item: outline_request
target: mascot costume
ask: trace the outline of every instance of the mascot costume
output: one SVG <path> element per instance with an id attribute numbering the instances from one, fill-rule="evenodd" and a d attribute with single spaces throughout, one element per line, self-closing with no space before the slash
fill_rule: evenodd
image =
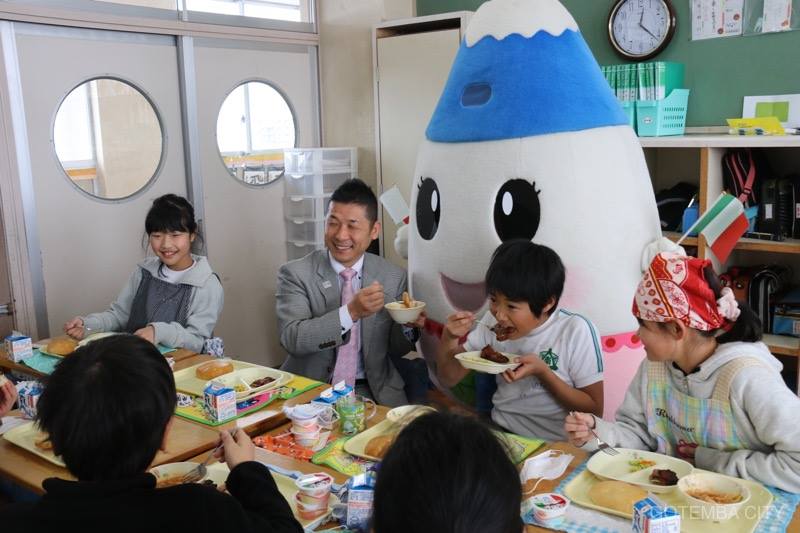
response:
<path id="1" fill-rule="evenodd" d="M 672 248 L 662 237 L 650 176 L 638 140 L 570 14 L 557 0 L 491 0 L 481 5 L 470 22 L 419 151 L 412 190 L 409 224 L 400 230 L 395 248 L 409 259 L 410 286 L 414 297 L 427 303 L 428 322 L 419 344 L 428 363 L 434 362 L 443 322 L 458 309 L 481 313 L 488 308 L 484 278 L 493 250 L 505 240 L 522 238 L 551 247 L 562 257 L 568 275 L 560 306 L 588 317 L 599 329 L 604 356 L 606 417 L 613 416 L 644 353 L 636 333 L 638 325 L 631 313 L 632 297 L 643 270 L 658 250 Z"/>

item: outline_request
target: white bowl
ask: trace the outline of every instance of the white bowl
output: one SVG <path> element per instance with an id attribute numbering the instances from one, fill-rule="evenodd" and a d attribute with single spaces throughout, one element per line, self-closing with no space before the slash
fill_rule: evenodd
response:
<path id="1" fill-rule="evenodd" d="M 392 302 L 385 304 L 385 308 L 395 322 L 402 324 L 412 323 L 417 320 L 425 308 L 426 304 L 420 301 L 414 301 L 414 305 L 408 309 L 402 302 Z"/>
<path id="2" fill-rule="evenodd" d="M 199 465 L 195 462 L 177 462 L 160 465 L 152 468 L 148 471 L 155 476 L 157 481 L 157 487 L 162 488 L 159 486 L 167 482 L 169 486 L 182 484 L 179 481 L 183 476 Z M 175 482 L 173 483 L 169 483 L 170 480 Z"/>
<path id="3" fill-rule="evenodd" d="M 716 521 L 727 520 L 735 516 L 742 505 L 750 499 L 750 492 L 748 488 L 734 478 L 712 473 L 702 473 L 698 472 L 681 478 L 678 483 L 678 488 L 685 497 L 690 506 L 691 516 L 706 520 L 712 520 Z M 726 504 L 709 502 L 692 496 L 687 492 L 694 490 L 701 490 L 724 494 L 738 495 L 742 497 L 738 502 Z"/>

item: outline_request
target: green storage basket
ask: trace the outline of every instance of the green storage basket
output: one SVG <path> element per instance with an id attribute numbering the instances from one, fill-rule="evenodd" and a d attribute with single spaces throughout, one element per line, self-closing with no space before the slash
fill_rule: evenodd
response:
<path id="1" fill-rule="evenodd" d="M 630 125 L 635 131 L 636 127 L 636 102 L 632 101 L 628 101 L 622 102 L 621 100 L 620 104 L 624 113 L 627 117 L 629 126 Z"/>
<path id="2" fill-rule="evenodd" d="M 641 137 L 680 135 L 684 134 L 687 109 L 688 105 L 689 89 L 674 89 L 667 97 L 661 100 L 642 100 L 636 102 L 637 133 Z"/>

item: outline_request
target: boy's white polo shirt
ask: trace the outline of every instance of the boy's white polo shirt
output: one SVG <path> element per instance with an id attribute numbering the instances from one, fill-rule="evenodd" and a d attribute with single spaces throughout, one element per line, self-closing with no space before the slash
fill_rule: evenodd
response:
<path id="1" fill-rule="evenodd" d="M 536 354 L 544 360 L 558 377 L 574 388 L 582 388 L 603 380 L 603 362 L 599 336 L 593 324 L 581 316 L 558 308 L 544 323 L 524 337 L 517 340 L 498 342 L 494 333 L 490 329 L 497 321 L 488 310 L 481 320 L 486 326 L 479 324 L 468 336 L 464 346 L 467 351 L 479 351 L 488 344 L 496 350 L 516 355 Z M 568 411 L 559 405 L 536 377 L 529 377 L 509 384 L 498 374 L 497 379 L 498 388 L 493 397 L 492 419 L 501 426 L 514 433 L 552 441 L 566 439 L 563 424 Z"/>

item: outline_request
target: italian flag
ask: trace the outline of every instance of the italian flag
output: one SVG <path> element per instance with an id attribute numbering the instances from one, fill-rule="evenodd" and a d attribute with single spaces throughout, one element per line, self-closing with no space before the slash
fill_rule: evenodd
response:
<path id="1" fill-rule="evenodd" d="M 703 235 L 708 245 L 721 263 L 725 262 L 741 236 L 748 230 L 749 224 L 745 215 L 742 203 L 736 197 L 724 192 L 698 221 L 694 226 L 694 230 Z"/>

